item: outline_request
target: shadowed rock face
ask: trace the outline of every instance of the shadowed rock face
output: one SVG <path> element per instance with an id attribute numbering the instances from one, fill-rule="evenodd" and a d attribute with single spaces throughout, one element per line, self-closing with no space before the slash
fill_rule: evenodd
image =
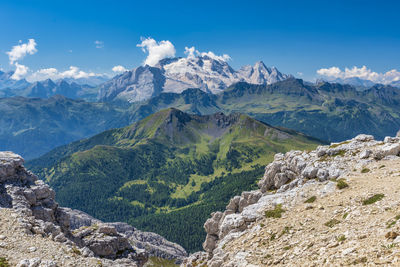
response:
<path id="1" fill-rule="evenodd" d="M 185 250 L 180 246 L 170 242 L 158 235 L 138 231 L 133 227 L 123 223 L 104 223 L 80 211 L 59 207 L 55 199 L 55 192 L 47 185 L 33 174 L 25 169 L 23 165 L 24 161 L 22 157 L 11 152 L 0 152 L 0 208 L 11 208 L 18 213 L 23 226 L 22 231 L 28 234 L 38 234 L 49 237 L 55 241 L 78 247 L 82 255 L 105 258 L 110 259 L 109 266 L 113 265 L 112 260 L 124 259 L 125 265 L 114 265 L 118 266 L 141 266 L 146 262 L 149 255 L 180 260 L 187 255 Z"/>
<path id="2" fill-rule="evenodd" d="M 147 66 L 141 66 L 131 71 L 126 72 L 101 85 L 99 89 L 99 99 L 103 101 L 110 101 L 117 98 L 126 100 L 130 102 L 142 101 L 148 99 L 161 93 L 165 82 L 165 78 L 162 74 L 162 71 L 158 68 L 151 67 L 146 65 Z"/>

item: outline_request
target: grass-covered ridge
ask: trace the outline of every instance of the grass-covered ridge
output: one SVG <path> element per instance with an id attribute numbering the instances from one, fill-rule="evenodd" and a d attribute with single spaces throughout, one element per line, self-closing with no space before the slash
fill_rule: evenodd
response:
<path id="1" fill-rule="evenodd" d="M 240 82 L 231 86 L 218 95 L 209 94 L 198 89 L 188 89 L 179 94 L 175 93 L 163 93 L 146 101 L 133 103 L 92 103 L 56 96 L 46 99 L 16 97 L 0 99 L 0 150 L 10 150 L 20 154 L 27 159 L 35 158 L 61 145 L 90 136 L 112 128 L 125 126 L 141 120 L 159 111 L 173 107 L 188 113 L 205 115 L 220 112 L 227 114 L 238 112 L 274 126 L 290 128 L 329 142 L 339 142 L 350 139 L 360 133 L 371 134 L 377 139 L 395 135 L 400 127 L 400 113 L 398 107 L 400 103 L 400 89 L 389 86 L 377 85 L 360 92 L 353 86 L 330 83 L 311 84 L 298 79 L 291 78 L 269 85 L 257 85 Z"/>
<path id="2" fill-rule="evenodd" d="M 126 127 L 107 131 L 88 139 L 81 140 L 59 148 L 28 164 L 35 172 L 56 190 L 57 198 L 61 205 L 83 210 L 100 219 L 108 221 L 126 221 L 141 229 L 160 233 L 170 240 L 181 244 L 190 251 L 199 250 L 205 235 L 202 225 L 212 211 L 223 209 L 231 197 L 239 194 L 243 191 L 255 188 L 256 181 L 262 177 L 265 165 L 271 162 L 275 153 L 296 149 L 312 149 L 318 144 L 317 140 L 292 131 L 278 129 L 241 114 L 225 115 L 221 113 L 206 116 L 190 115 L 174 108 L 170 108 L 153 114 L 138 122 Z"/>

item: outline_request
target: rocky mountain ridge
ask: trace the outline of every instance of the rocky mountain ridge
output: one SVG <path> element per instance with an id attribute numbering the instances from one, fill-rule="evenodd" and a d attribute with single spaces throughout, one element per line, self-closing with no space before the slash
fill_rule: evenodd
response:
<path id="1" fill-rule="evenodd" d="M 237 82 L 247 82 L 253 84 L 269 84 L 284 80 L 292 76 L 280 73 L 276 68 L 269 68 L 261 61 L 257 62 L 254 66 L 244 66 L 240 70 L 236 71 L 225 61 L 203 56 L 195 57 L 164 59 L 159 62 L 156 66 L 152 67 L 147 65 L 139 67 L 115 77 L 109 81 L 100 86 L 99 97 L 101 101 L 123 100 L 131 102 L 136 102 L 146 100 L 152 97 L 157 96 L 162 92 L 166 92 L 180 93 L 189 88 L 198 88 L 205 92 L 215 94 L 220 93 L 229 86 Z"/>
<path id="2" fill-rule="evenodd" d="M 38 81 L 24 89 L 22 93 L 18 94 L 19 95 L 27 97 L 33 97 L 48 98 L 55 95 L 61 95 L 72 99 L 76 99 L 78 98 L 92 101 L 96 99 L 97 90 L 95 87 L 88 85 L 82 85 L 77 83 L 73 81 L 69 81 L 61 79 L 55 82 L 50 79 L 47 79 L 43 81 Z"/>
<path id="3" fill-rule="evenodd" d="M 163 93 L 144 102 L 130 104 L 117 102 L 103 103 L 89 103 L 60 96 L 55 96 L 45 99 L 16 97 L 0 99 L 0 149 L 13 151 L 28 159 L 40 156 L 54 148 L 82 138 L 88 137 L 107 129 L 125 126 L 166 108 L 173 107 L 192 114 L 205 115 L 221 111 L 227 114 L 235 112 L 245 114 L 274 126 L 280 126 L 298 131 L 323 140 L 336 142 L 348 139 L 361 133 L 372 134 L 377 139 L 382 139 L 388 135 L 394 135 L 400 126 L 400 113 L 398 107 L 400 103 L 400 90 L 394 87 L 378 85 L 362 91 L 348 85 L 325 83 L 314 85 L 308 84 L 299 79 L 289 78 L 286 80 L 268 85 L 257 85 L 241 82 L 233 85 L 216 95 L 207 93 L 199 89 L 188 89 L 180 93 Z"/>
<path id="4" fill-rule="evenodd" d="M 0 71 L 0 96 L 5 93 L 1 92 L 4 90 L 9 91 L 15 89 L 21 89 L 26 87 L 29 86 L 30 83 L 28 82 L 24 79 L 19 80 L 15 80 L 11 78 L 13 76 L 14 72 L 11 71 L 7 72 Z"/>
<path id="5" fill-rule="evenodd" d="M 366 263 L 399 263 L 398 250 L 391 251 L 400 240 L 395 239 L 398 234 L 397 213 L 398 200 L 396 188 L 387 187 L 385 183 L 397 185 L 393 178 L 399 175 L 398 170 L 400 163 L 400 134 L 396 137 L 386 137 L 384 141 L 376 141 L 371 135 L 360 135 L 350 140 L 325 146 L 320 146 L 314 151 L 291 151 L 284 154 L 276 153 L 274 161 L 266 167 L 264 177 L 260 180 L 258 190 L 246 192 L 231 199 L 224 212 L 214 212 L 204 225 L 207 235 L 203 247 L 206 252 L 195 253 L 185 260 L 182 266 L 241 266 L 290 265 L 311 266 Z M 385 197 L 383 206 L 367 208 L 362 207 L 374 203 Z M 316 212 L 314 201 L 329 205 L 324 207 L 320 204 L 319 210 L 322 215 Z M 340 233 L 337 229 L 342 221 L 344 226 L 340 229 L 347 232 Z M 371 217 L 366 222 L 360 214 Z M 327 247 L 333 249 L 331 253 L 325 253 Z M 379 220 L 374 218 L 372 214 L 379 214 Z M 370 180 L 360 179 L 367 174 Z M 373 254 L 376 259 L 367 258 Z M 357 222 L 351 223 L 356 218 L 360 218 Z M 384 191 L 384 195 L 376 190 Z M 343 244 L 343 249 L 338 248 Z M 368 245 L 363 244 L 368 241 Z"/>
<path id="6" fill-rule="evenodd" d="M 106 266 L 144 266 L 149 256 L 160 257 L 166 259 L 182 260 L 186 255 L 186 251 L 178 245 L 168 241 L 157 234 L 142 232 L 125 223 L 104 223 L 91 217 L 83 212 L 60 207 L 56 201 L 54 191 L 35 176 L 24 168 L 23 164 L 24 160 L 20 156 L 10 152 L 0 152 L 0 212 L 11 216 L 1 216 L 2 226 L 15 219 L 17 223 L 12 227 L 17 227 L 11 234 L 6 229 L 0 229 L 1 239 L 5 241 L 0 246 L 0 253 L 7 256 L 7 260 L 17 266 L 65 266 L 65 261 L 80 266 L 93 266 L 97 265 Z M 16 239 L 15 243 L 24 239 L 27 243 L 38 238 L 34 236 L 40 236 L 52 242 L 59 242 L 62 250 L 75 255 L 73 259 L 61 256 L 55 259 L 51 258 L 24 258 L 23 254 L 16 253 L 18 249 L 8 242 Z M 44 249 L 35 247 L 31 252 Z"/>
<path id="7" fill-rule="evenodd" d="M 346 84 L 354 86 L 361 90 L 362 90 L 366 89 L 375 85 L 381 85 L 383 84 L 376 83 L 370 80 L 368 80 L 362 79 L 358 77 L 340 78 L 333 78 L 325 77 L 321 79 L 317 79 L 316 83 L 327 81 L 327 82 L 334 83 Z M 385 83 L 385 85 L 389 85 L 395 87 L 399 87 L 400 89 L 400 81 L 394 81 L 389 83 Z"/>
<path id="8" fill-rule="evenodd" d="M 0 97 L 11 97 L 15 96 L 34 97 L 48 98 L 54 95 L 60 94 L 66 97 L 84 99 L 88 101 L 96 101 L 98 91 L 97 86 L 109 80 L 111 78 L 106 75 L 97 75 L 84 78 L 76 78 L 68 77 L 57 79 L 43 79 L 29 82 L 25 79 L 16 80 L 12 78 L 14 71 L 4 72 L 0 71 Z"/>
<path id="9" fill-rule="evenodd" d="M 68 98 L 75 99 L 83 99 L 87 101 L 95 101 L 97 96 L 97 90 L 95 86 L 84 84 L 80 84 L 76 83 L 73 79 L 61 79 L 54 81 L 50 79 L 48 79 L 41 81 L 37 81 L 33 83 L 29 83 L 24 80 L 15 81 L 11 87 L 0 89 L 0 97 L 9 97 L 20 96 L 32 98 L 49 98 L 56 95 L 61 95 Z"/>
<path id="10" fill-rule="evenodd" d="M 107 129 L 124 126 L 129 124 L 129 114 L 115 105 L 107 103 L 91 103 L 80 100 L 74 100 L 58 95 L 46 99 L 17 97 L 7 98 L 0 98 L 0 151 L 13 151 L 28 160 L 39 156 L 58 146 L 96 134 Z"/>
<path id="11" fill-rule="evenodd" d="M 263 171 L 262 165 L 271 160 L 276 151 L 284 152 L 293 149 L 312 149 L 322 142 L 292 131 L 272 127 L 242 114 L 225 115 L 219 112 L 211 115 L 197 115 L 189 114 L 174 108 L 169 108 L 153 114 L 129 126 L 123 128 L 108 130 L 90 138 L 81 140 L 58 148 L 37 159 L 27 163 L 30 169 L 53 188 L 57 193 L 57 199 L 62 205 L 82 210 L 97 218 L 107 221 L 124 221 L 145 230 L 158 233 L 172 241 L 180 244 L 188 250 L 196 251 L 201 248 L 201 243 L 205 236 L 202 226 L 210 211 L 223 208 L 235 191 L 239 192 L 253 188 L 255 180 Z M 172 221 L 173 227 L 167 221 Z"/>

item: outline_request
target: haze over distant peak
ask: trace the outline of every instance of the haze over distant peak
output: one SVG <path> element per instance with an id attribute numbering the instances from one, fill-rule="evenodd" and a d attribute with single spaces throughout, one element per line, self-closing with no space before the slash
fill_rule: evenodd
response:
<path id="1" fill-rule="evenodd" d="M 357 86 L 362 86 L 366 87 L 371 86 L 375 84 L 382 84 L 396 86 L 400 86 L 400 72 L 396 69 L 392 69 L 386 72 L 379 72 L 373 71 L 365 65 L 361 67 L 354 66 L 351 68 L 344 68 L 344 70 L 334 66 L 329 68 L 322 68 L 317 70 L 317 74 L 321 76 L 326 80 L 331 82 L 335 82 L 344 84 L 349 84 Z"/>

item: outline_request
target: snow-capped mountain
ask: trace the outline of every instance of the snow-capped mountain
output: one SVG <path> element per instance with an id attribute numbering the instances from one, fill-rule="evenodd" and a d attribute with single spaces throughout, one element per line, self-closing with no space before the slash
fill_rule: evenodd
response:
<path id="1" fill-rule="evenodd" d="M 116 99 L 128 100 L 130 102 L 135 102 L 145 100 L 164 92 L 171 92 L 180 93 L 189 88 L 199 88 L 206 92 L 216 94 L 221 92 L 229 86 L 237 82 L 243 81 L 254 84 L 269 84 L 284 80 L 291 76 L 279 72 L 276 68 L 269 68 L 261 61 L 257 62 L 254 66 L 244 66 L 239 71 L 235 71 L 226 61 L 215 59 L 208 56 L 200 56 L 198 57 L 175 58 L 163 59 L 155 67 L 145 66 L 141 66 L 117 76 L 100 86 L 99 97 L 100 101 L 110 101 Z"/>
<path id="2" fill-rule="evenodd" d="M 271 84 L 280 81 L 284 80 L 290 77 L 290 75 L 283 74 L 278 71 L 275 67 L 270 68 L 266 67 L 262 61 L 258 61 L 254 66 L 247 65 L 242 67 L 238 72 L 239 76 L 244 81 L 251 84 Z"/>
<path id="3" fill-rule="evenodd" d="M 164 92 L 174 92 L 179 93 L 188 88 L 199 88 L 207 92 L 216 94 L 220 92 L 230 85 L 240 80 L 237 74 L 225 61 L 213 59 L 207 56 L 202 57 L 184 58 L 178 58 L 160 61 L 157 66 L 163 70 L 166 77 L 166 82 L 164 86 Z"/>
<path id="4" fill-rule="evenodd" d="M 148 99 L 159 94 L 163 91 L 163 86 L 165 83 L 165 78 L 160 68 L 147 66 L 141 66 L 132 70 L 119 75 L 101 85 L 99 89 L 99 99 L 102 101 L 111 101 L 115 99 L 122 99 L 130 102 L 134 102 Z"/>

